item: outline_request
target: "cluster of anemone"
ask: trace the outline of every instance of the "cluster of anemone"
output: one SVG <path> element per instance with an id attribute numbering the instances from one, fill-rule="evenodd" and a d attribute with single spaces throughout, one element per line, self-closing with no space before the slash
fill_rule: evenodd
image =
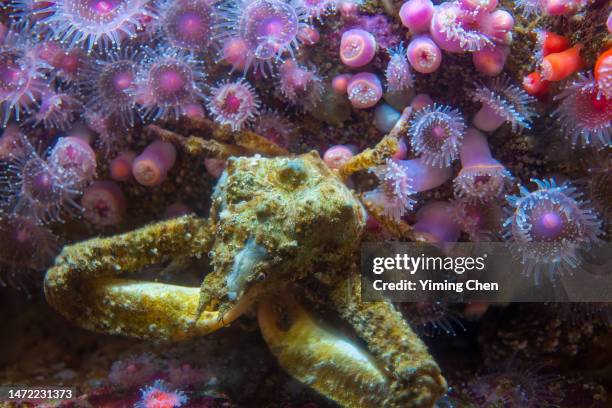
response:
<path id="1" fill-rule="evenodd" d="M 477 113 L 473 119 L 473 125 L 479 129 L 486 132 L 490 132 L 494 131 L 506 122 L 510 123 L 513 131 L 516 131 L 531 127 L 531 121 L 536 115 L 534 108 L 535 99 L 518 87 L 510 82 L 510 79 L 506 76 L 495 78 L 486 85 L 479 85 L 472 93 L 472 100 L 481 103 L 481 108 Z"/>
<path id="2" fill-rule="evenodd" d="M 25 124 L 55 131 L 67 131 L 80 116 L 98 136 L 98 143 L 110 148 L 119 145 L 121 130 L 153 120 L 205 115 L 204 107 L 215 121 L 236 131 L 248 128 L 287 148 L 293 129 L 290 122 L 277 112 L 263 106 L 257 93 L 246 79 L 208 81 L 207 57 L 214 51 L 235 70 L 258 77 L 274 72 L 281 96 L 292 105 L 310 110 L 324 97 L 323 80 L 314 66 L 294 57 L 301 43 L 310 44 L 319 39 L 314 23 L 339 8 L 347 21 L 357 21 L 345 2 L 330 0 L 242 0 L 238 1 L 172 0 L 64 0 L 52 2 L 11 0 L 12 15 L 24 21 L 0 38 L 0 118 L 4 124 L 29 116 Z M 506 168 L 492 156 L 484 132 L 492 132 L 507 121 L 514 131 L 529 127 L 535 115 L 532 98 L 502 76 L 474 89 L 470 98 L 482 105 L 468 129 L 460 112 L 448 106 L 415 103 L 408 134 L 412 151 L 419 159 L 405 160 L 400 155 L 371 170 L 380 183 L 363 198 L 387 217 L 398 220 L 414 207 L 416 193 L 437 187 L 451 178 L 453 161 L 461 159 L 461 168 L 453 181 L 457 210 L 464 222 L 453 221 L 474 239 L 483 239 L 490 234 L 489 213 L 495 213 L 494 201 L 503 195 L 512 177 Z M 487 76 L 497 76 L 503 68 L 512 38 L 513 17 L 493 0 L 454 0 L 435 5 L 431 0 L 407 0 L 399 12 L 400 21 L 413 34 L 407 48 L 397 40 L 390 42 L 372 26 L 360 23 L 341 33 L 339 59 L 354 71 L 337 77 L 331 86 L 357 109 L 377 108 L 378 126 L 388 132 L 401 115 L 388 105 L 379 103 L 384 94 L 380 76 L 373 70 L 378 49 L 387 48 L 390 57 L 384 71 L 386 91 L 408 91 L 414 86 L 413 71 L 425 75 L 440 68 L 444 52 L 471 53 L 476 69 Z M 65 213 L 82 211 L 101 225 L 112 222 L 97 213 L 110 211 L 119 217 L 125 206 L 115 188 L 100 182 L 90 186 L 95 170 L 95 156 L 86 142 L 63 137 L 46 153 L 37 152 L 23 136 L 2 181 L 13 215 L 40 223 L 63 220 Z M 580 75 L 556 97 L 560 102 L 555 114 L 571 142 L 600 147 L 610 146 L 610 53 L 602 53 L 594 70 L 595 77 Z M 143 185 L 159 185 L 175 162 L 155 154 L 151 144 L 139 155 L 124 149 L 116 158 L 116 181 L 134 180 Z M 336 146 L 327 162 L 334 166 L 356 153 L 346 146 Z M 574 60 L 580 62 L 579 45 L 569 49 L 569 41 L 561 51 L 579 55 Z M 520 198 L 510 199 L 517 213 L 528 214 L 528 209 L 518 210 Z M 541 10 L 554 3 L 541 0 L 531 3 Z M 505 224 L 518 226 L 524 218 L 515 215 Z M 383 16 L 365 16 L 361 21 L 380 21 Z M 548 265 L 558 265 L 556 258 L 542 258 Z M 564 3 L 580 6 L 581 0 Z"/>
<path id="3" fill-rule="evenodd" d="M 86 141 L 78 137 L 68 136 L 59 138 L 53 146 L 44 153 L 40 153 L 18 129 L 9 126 L 0 137 L 1 158 L 4 171 L 0 176 L 0 233 L 4 247 L 0 251 L 0 270 L 9 284 L 20 286 L 28 275 L 26 271 L 44 269 L 57 253 L 59 240 L 46 226 L 46 224 L 63 221 L 65 216 L 81 213 L 82 209 L 78 199 L 95 176 L 96 170 L 96 158 L 93 150 Z"/>
<path id="4" fill-rule="evenodd" d="M 491 0 L 476 1 L 468 0 L 449 1 L 436 5 L 430 0 L 408 0 L 401 7 L 399 14 L 401 22 L 413 35 L 408 47 L 408 59 L 415 70 L 422 73 L 432 73 L 440 67 L 442 60 L 442 50 L 452 53 L 472 53 L 474 65 L 478 71 L 490 76 L 496 76 L 502 71 L 509 52 L 509 46 L 512 40 L 511 32 L 514 22 L 512 15 L 505 10 L 497 9 L 497 1 Z"/>
<path id="5" fill-rule="evenodd" d="M 308 27 L 309 15 L 302 2 L 298 0 L 287 2 L 280 0 L 241 0 L 225 2 L 218 7 L 219 21 L 216 26 L 217 36 L 227 42 L 232 41 L 234 45 L 232 56 L 240 60 L 242 68 L 246 73 L 252 67 L 255 71 L 268 72 L 273 70 L 276 62 L 294 54 L 300 43 L 299 33 L 304 28 Z"/>
<path id="6" fill-rule="evenodd" d="M 548 98 L 551 82 L 558 82 L 570 77 L 581 69 L 584 64 L 581 54 L 582 44 L 571 46 L 570 38 L 550 31 L 536 29 L 536 37 L 535 60 L 538 61 L 538 68 L 524 77 L 522 84 L 526 92 L 540 100 L 545 100 Z"/>
<path id="7" fill-rule="evenodd" d="M 421 155 L 425 163 L 441 167 L 448 167 L 457 158 L 462 141 L 466 128 L 462 115 L 459 111 L 448 106 L 441 106 L 433 104 L 425 107 L 415 113 L 408 132 L 410 137 L 412 147 L 417 154 Z"/>
<path id="8" fill-rule="evenodd" d="M 78 46 L 90 51 L 96 47 L 101 49 L 118 48 L 124 39 L 134 38 L 143 27 L 147 20 L 157 18 L 152 0 L 118 0 L 114 1 L 102 0 L 85 1 L 81 0 L 59 0 L 51 2 L 36 2 L 45 6 L 32 8 L 27 2 L 18 2 L 16 6 L 22 6 L 20 11 L 24 12 L 45 29 L 49 29 L 52 33 L 52 37 L 71 48 Z"/>
<path id="9" fill-rule="evenodd" d="M 135 181 L 143 185 L 157 185 L 164 181 L 174 162 L 150 146 L 139 155 L 127 149 L 126 130 L 155 120 L 176 119 L 183 115 L 201 118 L 208 113 L 215 121 L 237 131 L 249 126 L 276 143 L 289 146 L 293 126 L 280 114 L 268 108 L 259 113 L 261 103 L 253 87 L 244 79 L 232 82 L 208 80 L 208 64 L 216 62 L 207 57 L 216 51 L 235 69 L 264 72 L 277 69 L 285 59 L 294 64 L 279 75 L 283 95 L 295 105 L 310 108 L 322 97 L 322 80 L 314 69 L 295 63 L 294 56 L 300 42 L 309 44 L 317 41 L 318 33 L 311 24 L 336 8 L 336 1 L 314 1 L 252 0 L 237 2 L 212 2 L 204 0 L 95 0 L 91 1 L 71 0 L 48 2 L 29 0 L 11 0 L 6 6 L 10 18 L 8 27 L 0 23 L 0 126 L 5 128 L 18 121 L 23 129 L 7 128 L 0 139 L 2 223 L 13 226 L 27 222 L 46 230 L 44 225 L 63 221 L 68 217 L 81 216 L 96 226 L 116 225 L 125 213 L 127 202 L 117 182 Z M 96 156 L 91 146 L 93 136 L 103 155 L 117 155 L 110 165 L 111 180 L 93 180 L 96 174 Z M 0 262 L 25 267 L 18 259 L 3 256 Z M 31 144 L 50 147 L 45 151 Z M 36 133 L 28 131 L 34 127 L 42 128 Z M 32 268 L 43 268 L 38 262 Z"/>
<path id="10" fill-rule="evenodd" d="M 13 143 L 18 145 L 17 152 L 10 154 L 8 168 L 2 179 L 4 186 L 2 193 L 12 210 L 12 214 L 31 218 L 38 223 L 61 222 L 66 213 L 78 213 L 81 209 L 77 199 L 82 193 L 84 187 L 94 178 L 96 170 L 96 159 L 94 151 L 86 142 L 79 138 L 72 136 L 60 138 L 53 147 L 45 154 L 40 154 L 23 135 L 17 135 Z"/>
<path id="11" fill-rule="evenodd" d="M 603 148 L 611 146 L 612 140 L 612 101 L 599 93 L 597 84 L 591 74 L 578 74 L 577 79 L 570 82 L 560 94 L 554 98 L 561 101 L 558 107 L 553 113 L 558 119 L 565 137 L 571 140 L 573 145 L 593 146 L 597 148 Z"/>
<path id="12" fill-rule="evenodd" d="M 366 192 L 363 197 L 365 202 L 381 214 L 395 221 L 399 221 L 407 211 L 411 210 L 416 203 L 415 194 L 435 188 L 447 181 L 451 175 L 451 169 L 447 167 L 435 167 L 427 164 L 421 158 L 410 160 L 400 160 L 388 159 L 384 165 L 373 167 L 371 171 L 379 181 L 378 186 L 373 190 Z"/>
<path id="13" fill-rule="evenodd" d="M 522 13 L 524 17 L 528 17 L 532 15 L 542 15 L 540 14 L 555 16 L 572 15 L 577 13 L 586 7 L 588 0 L 566 0 L 562 1 L 552 0 L 513 0 L 517 8 L 522 9 Z"/>
<path id="14" fill-rule="evenodd" d="M 2 36 L 2 59 L 6 66 L 2 71 L 3 92 L 0 98 L 3 126 L 13 119 L 20 121 L 26 114 L 34 124 L 65 130 L 80 116 L 93 126 L 105 146 L 115 146 L 120 132 L 138 123 L 189 115 L 208 98 L 207 70 L 203 62 L 211 62 L 205 56 L 219 49 L 225 61 L 244 70 L 275 67 L 285 58 L 293 59 L 303 31 L 311 27 L 308 21 L 333 8 L 330 2 L 304 3 L 300 1 L 264 0 L 218 3 L 201 0 L 160 1 L 140 0 L 102 1 L 85 2 L 76 0 L 36 4 L 29 1 L 13 0 L 10 5 L 13 17 L 29 22 L 17 26 L 19 31 Z M 301 91 L 300 84 L 285 88 L 289 99 L 310 106 L 318 102 L 322 89 L 321 80 L 313 70 L 292 71 L 292 78 L 309 79 Z M 223 121 L 235 130 L 241 128 L 243 123 Z M 314 5 L 323 7 L 318 14 L 313 10 Z"/>
<path id="15" fill-rule="evenodd" d="M 450 52 L 472 52 L 480 50 L 487 46 L 492 46 L 493 42 L 485 33 L 480 30 L 475 22 L 475 17 L 470 13 L 462 8 L 458 2 L 446 2 L 441 4 L 434 14 L 431 28 L 431 32 L 438 45 L 442 48 Z"/>
<path id="16" fill-rule="evenodd" d="M 0 42 L 0 121 L 4 128 L 11 119 L 19 121 L 35 110 L 41 97 L 47 90 L 46 76 L 51 67 L 33 54 L 30 41 L 17 31 L 10 30 Z"/>
<path id="17" fill-rule="evenodd" d="M 496 44 L 508 44 L 511 40 L 511 30 L 514 22 L 512 16 L 504 10 L 496 10 L 497 2 L 493 1 L 476 2 L 462 0 L 454 2 L 446 2 L 438 5 L 433 15 L 430 31 L 432 36 L 441 48 L 451 52 L 471 52 L 478 51 Z"/>
<path id="18" fill-rule="evenodd" d="M 599 236 L 602 235 L 601 222 L 589 203 L 580 199 L 580 193 L 568 183 L 558 186 L 554 180 L 545 180 L 531 179 L 537 186 L 537 190 L 531 191 L 520 185 L 520 196 L 507 196 L 510 207 L 510 216 L 504 221 L 505 237 L 522 260 L 527 275 L 533 275 L 538 283 L 543 273 L 554 283 L 559 274 L 569 274 L 582 263 L 581 252 L 600 242 Z"/>

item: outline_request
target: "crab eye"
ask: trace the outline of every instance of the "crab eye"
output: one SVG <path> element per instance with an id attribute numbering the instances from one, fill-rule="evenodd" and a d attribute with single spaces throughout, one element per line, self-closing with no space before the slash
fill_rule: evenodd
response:
<path id="1" fill-rule="evenodd" d="M 264 281 L 267 277 L 266 273 L 262 272 L 260 273 L 256 276 L 256 280 L 259 281 Z"/>

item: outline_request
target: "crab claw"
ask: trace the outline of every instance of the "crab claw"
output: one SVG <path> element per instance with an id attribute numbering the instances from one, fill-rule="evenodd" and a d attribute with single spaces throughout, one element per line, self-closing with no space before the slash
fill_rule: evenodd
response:
<path id="1" fill-rule="evenodd" d="M 125 335 L 144 339 L 179 340 L 207 334 L 225 326 L 241 315 L 248 306 L 248 297 L 223 313 L 218 310 L 205 311 L 198 316 L 197 311 L 200 295 L 200 288 L 119 278 L 119 276 L 141 270 L 147 266 L 161 263 L 165 260 L 199 254 L 210 245 L 206 221 L 189 215 L 144 227 L 131 233 L 112 238 L 97 238 L 64 248 L 52 268 L 48 270 L 44 283 L 45 294 L 49 303 L 64 316 L 84 328 L 104 333 Z"/>
<path id="2" fill-rule="evenodd" d="M 407 375 L 399 376 L 403 371 L 391 367 L 375 354 L 368 343 L 370 350 L 366 350 L 353 341 L 323 326 L 305 311 L 291 294 L 285 293 L 281 295 L 269 296 L 260 302 L 258 309 L 258 320 L 263 337 L 282 367 L 295 378 L 344 407 L 354 407 L 367 408 L 374 407 L 431 408 L 446 389 L 446 382 L 441 376 L 437 367 L 429 362 L 430 358 L 418 339 L 410 341 L 412 334 L 402 337 L 405 345 L 410 345 L 405 361 L 411 367 L 406 370 Z M 394 326 L 394 335 L 401 331 L 400 326 Z"/>
<path id="3" fill-rule="evenodd" d="M 281 296 L 269 297 L 260 302 L 258 309 L 258 321 L 264 339 L 282 367 L 295 378 L 345 407 L 355 407 L 372 408 L 381 406 L 380 398 L 389 387 L 390 381 L 383 369 L 369 353 L 338 334 L 321 326 L 303 309 L 293 297 L 285 294 Z"/>

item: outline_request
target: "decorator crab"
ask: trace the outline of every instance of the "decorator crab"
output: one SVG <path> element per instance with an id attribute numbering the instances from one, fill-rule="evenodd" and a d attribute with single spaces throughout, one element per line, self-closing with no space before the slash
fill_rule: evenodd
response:
<path id="1" fill-rule="evenodd" d="M 45 292 L 49 303 L 67 318 L 90 330 L 147 339 L 175 341 L 206 335 L 228 325 L 249 309 L 255 309 L 263 337 L 283 368 L 297 379 L 345 407 L 431 407 L 446 390 L 446 382 L 424 344 L 390 302 L 360 303 L 360 280 L 357 270 L 358 251 L 365 225 L 366 211 L 358 198 L 342 181 L 343 176 L 388 157 L 397 146 L 394 130 L 373 149 L 355 157 L 338 173 L 329 169 L 315 152 L 296 156 L 284 155 L 249 132 L 229 136 L 222 132 L 213 133 L 214 140 L 186 138 L 158 128 L 153 128 L 161 137 L 181 144 L 189 152 L 214 152 L 219 158 L 241 149 L 266 153 L 270 156 L 231 157 L 214 191 L 210 217 L 206 219 L 189 216 L 164 221 L 114 237 L 93 239 L 65 247 L 45 277 Z M 210 256 L 212 269 L 204 278 L 200 289 L 126 278 L 129 274 L 168 260 L 181 260 Z M 324 325 L 304 308 L 305 303 L 336 312 L 362 341 L 353 341 L 341 332 Z"/>

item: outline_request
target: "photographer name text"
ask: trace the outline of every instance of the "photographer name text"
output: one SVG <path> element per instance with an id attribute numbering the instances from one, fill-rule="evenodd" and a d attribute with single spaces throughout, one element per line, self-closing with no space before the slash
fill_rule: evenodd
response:
<path id="1" fill-rule="evenodd" d="M 398 282 L 386 282 L 382 280 L 375 280 L 372 284 L 374 289 L 378 291 L 440 291 L 461 293 L 464 291 L 499 291 L 499 284 L 495 282 L 483 282 L 474 279 L 463 282 L 451 282 L 446 280 L 443 282 L 437 282 L 427 279 L 414 281 L 405 279 Z"/>

